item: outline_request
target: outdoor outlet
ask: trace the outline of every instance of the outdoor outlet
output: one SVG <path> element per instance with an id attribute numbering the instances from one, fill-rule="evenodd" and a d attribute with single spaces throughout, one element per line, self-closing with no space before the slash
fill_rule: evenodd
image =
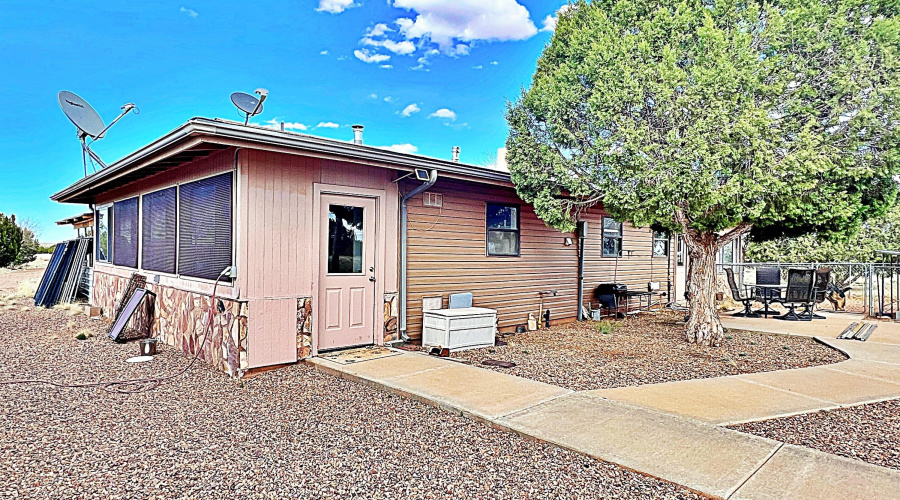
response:
<path id="1" fill-rule="evenodd" d="M 237 267 L 235 266 L 230 266 L 224 270 L 224 276 L 226 276 L 230 278 L 235 279 L 237 278 Z"/>

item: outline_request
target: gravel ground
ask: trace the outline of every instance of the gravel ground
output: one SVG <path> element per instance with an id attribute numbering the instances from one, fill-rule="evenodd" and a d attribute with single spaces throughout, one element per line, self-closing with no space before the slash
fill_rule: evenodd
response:
<path id="1" fill-rule="evenodd" d="M 573 323 L 538 331 L 506 336 L 509 345 L 451 353 L 452 358 L 480 365 L 483 360 L 492 359 L 515 362 L 518 366 L 511 368 L 490 367 L 495 370 L 575 390 L 588 390 L 787 369 L 833 363 L 846 360 L 844 355 L 809 338 L 729 330 L 720 347 L 703 347 L 686 343 L 683 338 L 683 326 L 676 323 L 684 315 L 666 311 L 655 315 L 643 314 L 619 321 Z M 598 327 L 602 324 L 614 327 L 610 333 L 602 333 Z"/>
<path id="2" fill-rule="evenodd" d="M 860 460 L 873 464 L 900 470 L 900 400 L 889 401 L 833 410 L 825 410 L 807 414 L 730 426 L 732 429 L 765 437 L 792 444 L 813 448 L 829 453 Z"/>
<path id="3" fill-rule="evenodd" d="M 60 389 L 32 385 L 0 386 L 0 478 L 0 498 L 605 498 L 701 498 L 688 490 L 568 451 L 491 428 L 438 409 L 315 371 L 304 364 L 268 372 L 238 383 L 204 365 L 197 365 L 183 376 L 150 392 L 122 396 L 95 389 Z M 75 382 L 173 373 L 188 363 L 189 358 L 165 346 L 152 362 L 130 366 L 123 361 L 138 352 L 136 344 L 112 344 L 101 334 L 102 324 L 64 310 L 45 310 L 26 306 L 27 299 L 4 299 L 0 312 L 0 379 L 38 377 Z M 97 335 L 81 342 L 72 336 L 87 329 Z"/>

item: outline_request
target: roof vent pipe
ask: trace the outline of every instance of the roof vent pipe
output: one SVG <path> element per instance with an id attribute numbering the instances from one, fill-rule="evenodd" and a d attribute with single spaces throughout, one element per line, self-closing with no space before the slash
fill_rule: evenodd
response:
<path id="1" fill-rule="evenodd" d="M 353 135 L 354 133 L 353 143 L 359 145 L 363 145 L 363 135 L 364 125 L 352 125 Z"/>
<path id="2" fill-rule="evenodd" d="M 399 282 L 400 286 L 399 295 L 399 329 L 401 339 L 405 342 L 410 341 L 407 332 L 407 242 L 408 220 L 408 201 L 415 196 L 421 193 L 434 185 L 438 178 L 438 174 L 437 170 L 431 170 L 427 181 L 414 189 L 401 198 L 400 207 L 400 253 Z"/>
<path id="3" fill-rule="evenodd" d="M 458 163 L 459 161 L 460 147 L 455 145 L 452 149 L 452 161 Z"/>

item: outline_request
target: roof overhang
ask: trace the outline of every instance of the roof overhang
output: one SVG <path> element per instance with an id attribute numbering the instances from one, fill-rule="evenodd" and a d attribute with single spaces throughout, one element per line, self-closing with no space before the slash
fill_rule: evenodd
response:
<path id="1" fill-rule="evenodd" d="M 58 225 L 70 225 L 88 224 L 93 222 L 94 215 L 91 211 L 86 213 L 64 219 L 55 222 Z"/>
<path id="2" fill-rule="evenodd" d="M 392 169 L 410 171 L 414 168 L 435 169 L 444 176 L 511 186 L 509 173 L 505 171 L 422 156 L 402 153 L 376 147 L 253 126 L 246 126 L 241 123 L 218 119 L 194 118 L 168 134 L 117 161 L 108 167 L 77 182 L 51 196 L 54 201 L 69 203 L 92 203 L 96 195 L 229 148 L 248 148 L 335 159 Z"/>

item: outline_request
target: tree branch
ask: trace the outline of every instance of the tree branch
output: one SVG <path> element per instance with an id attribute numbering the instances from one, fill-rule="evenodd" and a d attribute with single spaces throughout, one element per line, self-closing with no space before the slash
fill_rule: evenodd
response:
<path id="1" fill-rule="evenodd" d="M 730 230 L 726 233 L 718 237 L 718 242 L 719 246 L 725 245 L 733 241 L 742 235 L 750 231 L 753 225 L 746 222 L 742 222 Z"/>

